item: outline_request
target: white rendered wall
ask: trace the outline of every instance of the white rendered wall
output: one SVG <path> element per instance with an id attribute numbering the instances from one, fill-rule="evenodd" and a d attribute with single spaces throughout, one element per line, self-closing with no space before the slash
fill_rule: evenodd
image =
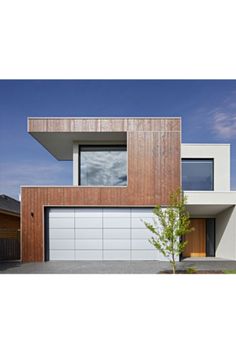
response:
<path id="1" fill-rule="evenodd" d="M 233 206 L 218 214 L 216 218 L 216 257 L 228 259 L 236 260 L 236 206 Z"/>
<path id="2" fill-rule="evenodd" d="M 230 191 L 230 144 L 181 144 L 181 158 L 214 158 L 214 191 Z"/>

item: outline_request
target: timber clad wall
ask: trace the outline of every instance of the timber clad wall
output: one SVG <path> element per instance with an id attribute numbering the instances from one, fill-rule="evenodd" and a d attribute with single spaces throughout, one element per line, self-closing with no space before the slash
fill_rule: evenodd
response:
<path id="1" fill-rule="evenodd" d="M 176 190 L 180 185 L 180 119 L 84 119 L 80 119 L 39 119 L 29 120 L 28 127 L 29 132 L 91 132 L 104 131 L 108 132 L 119 131 L 127 132 L 128 176 L 128 187 L 42 187 L 23 187 L 21 196 L 22 204 L 21 230 L 22 234 L 22 261 L 44 261 L 44 206 L 128 206 L 153 206 L 158 203 L 167 206 L 170 193 Z"/>
<path id="2" fill-rule="evenodd" d="M 20 227 L 20 216 L 15 216 L 7 214 L 1 213 L 0 214 L 0 228 L 16 229 L 17 231 Z"/>

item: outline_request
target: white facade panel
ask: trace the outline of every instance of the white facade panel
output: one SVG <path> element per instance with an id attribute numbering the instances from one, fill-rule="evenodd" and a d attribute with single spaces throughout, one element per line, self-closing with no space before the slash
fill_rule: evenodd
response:
<path id="1" fill-rule="evenodd" d="M 75 260 L 78 260 L 99 261 L 103 260 L 102 255 L 102 251 L 98 250 L 76 250 L 75 253 Z"/>
<path id="2" fill-rule="evenodd" d="M 50 239 L 50 249 L 55 250 L 74 250 L 74 245 L 75 247 L 74 240 L 75 239 Z"/>
<path id="3" fill-rule="evenodd" d="M 136 217 L 131 219 L 131 228 L 147 229 L 144 223 L 145 220 L 147 222 L 153 224 L 153 218 L 151 218 L 145 217 L 141 218 Z"/>
<path id="4" fill-rule="evenodd" d="M 75 254 L 74 250 L 50 250 L 50 260 L 75 260 Z"/>
<path id="5" fill-rule="evenodd" d="M 104 250 L 103 255 L 103 259 L 106 260 L 129 260 L 131 259 L 130 255 L 130 251 L 128 250 Z"/>
<path id="6" fill-rule="evenodd" d="M 128 218 L 115 217 L 113 218 L 104 218 L 103 221 L 103 227 L 106 228 L 125 228 L 129 229 L 130 227 L 130 217 Z"/>
<path id="7" fill-rule="evenodd" d="M 78 250 L 102 250 L 102 240 L 96 239 L 76 239 L 75 246 L 77 251 Z"/>
<path id="8" fill-rule="evenodd" d="M 105 239 L 104 242 L 104 249 L 107 250 L 125 250 L 130 249 L 131 245 L 130 239 L 126 240 L 127 239 Z"/>
<path id="9" fill-rule="evenodd" d="M 67 228 L 73 228 L 74 230 L 74 218 L 55 218 L 51 218 L 49 215 L 49 228 L 52 229 L 56 229 L 54 228 L 60 229 Z"/>
<path id="10" fill-rule="evenodd" d="M 56 217 L 63 218 L 70 217 L 68 218 L 73 218 L 74 216 L 74 210 L 73 208 L 63 209 L 63 210 L 60 208 L 51 208 L 49 212 L 50 216 L 50 218 L 54 218 Z"/>
<path id="11" fill-rule="evenodd" d="M 75 229 L 75 238 L 78 239 L 102 239 L 103 235 L 103 232 L 102 228 L 95 228 L 89 229 L 91 228 L 85 229 L 86 228 L 82 228 L 80 229 Z"/>
<path id="12" fill-rule="evenodd" d="M 84 218 L 80 217 L 82 218 L 75 218 L 75 228 L 85 228 L 83 229 L 92 228 L 98 229 L 96 228 L 102 228 L 102 217 L 98 218 L 99 217 L 90 218 L 86 217 Z"/>
<path id="13" fill-rule="evenodd" d="M 131 239 L 149 239 L 154 235 L 146 228 L 132 228 L 131 235 Z"/>
<path id="14" fill-rule="evenodd" d="M 78 208 L 80 209 L 75 209 L 75 211 L 74 213 L 76 218 L 101 218 L 103 213 L 101 208 Z"/>
<path id="15" fill-rule="evenodd" d="M 134 260 L 159 260 L 166 261 L 166 260 L 162 254 L 161 254 L 156 250 L 132 250 L 131 253 L 131 259 Z"/>
<path id="16" fill-rule="evenodd" d="M 152 244 L 147 240 L 149 239 L 132 239 L 132 245 L 131 245 L 133 250 L 153 250 L 154 248 Z"/>
<path id="17" fill-rule="evenodd" d="M 64 228 L 53 228 L 49 229 L 49 238 L 52 239 L 74 239 L 75 232 L 74 228 L 68 228 L 70 229 Z"/>
<path id="18" fill-rule="evenodd" d="M 103 238 L 106 239 L 130 239 L 131 235 L 131 229 L 129 228 L 118 229 L 112 228 L 114 229 L 108 229 L 104 228 L 103 231 Z"/>

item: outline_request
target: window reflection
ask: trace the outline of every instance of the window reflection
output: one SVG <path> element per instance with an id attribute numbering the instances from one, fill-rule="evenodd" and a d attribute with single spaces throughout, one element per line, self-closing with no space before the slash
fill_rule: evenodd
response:
<path id="1" fill-rule="evenodd" d="M 208 190 L 214 190 L 213 180 L 214 176 L 213 175 L 213 159 L 182 159 L 182 190 L 197 190 L 201 191 Z"/>
<path id="2" fill-rule="evenodd" d="M 123 186 L 127 185 L 127 151 L 126 146 L 80 146 L 80 185 L 95 186 Z"/>

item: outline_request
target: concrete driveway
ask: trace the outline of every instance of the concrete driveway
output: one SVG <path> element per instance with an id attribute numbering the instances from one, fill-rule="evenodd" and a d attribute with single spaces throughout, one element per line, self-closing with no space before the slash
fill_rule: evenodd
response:
<path id="1" fill-rule="evenodd" d="M 168 262 L 156 261 L 48 261 L 50 262 L 38 263 L 24 263 L 22 264 L 18 262 L 0 263 L 0 274 L 156 274 L 165 270 L 170 270 L 170 266 Z M 188 267 L 195 267 L 200 270 L 209 270 L 213 271 L 226 270 L 236 270 L 236 261 L 231 261 L 213 258 L 211 259 L 204 259 L 204 262 L 200 259 L 187 259 L 177 264 L 177 269 L 184 269 Z"/>

